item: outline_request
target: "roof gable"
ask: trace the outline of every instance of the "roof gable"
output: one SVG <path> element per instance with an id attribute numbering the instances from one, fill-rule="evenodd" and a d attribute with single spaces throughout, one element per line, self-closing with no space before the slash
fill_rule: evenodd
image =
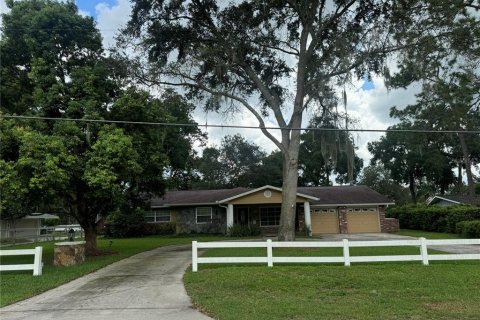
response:
<path id="1" fill-rule="evenodd" d="M 460 195 L 437 195 L 427 200 L 428 205 L 432 204 L 432 205 L 440 202 L 443 201 L 449 202 L 453 204 L 467 204 L 480 206 L 480 196 L 476 196 Z"/>
<path id="2" fill-rule="evenodd" d="M 224 199 L 217 201 L 220 203 L 225 203 L 233 201 L 256 193 L 260 193 L 262 191 L 275 191 L 280 193 L 281 194 L 282 193 L 282 189 L 274 186 L 267 185 L 256 189 L 246 191 L 246 192 Z M 319 199 L 315 197 L 310 195 L 299 193 L 297 191 L 297 198 L 301 198 L 311 200 L 317 200 Z"/>

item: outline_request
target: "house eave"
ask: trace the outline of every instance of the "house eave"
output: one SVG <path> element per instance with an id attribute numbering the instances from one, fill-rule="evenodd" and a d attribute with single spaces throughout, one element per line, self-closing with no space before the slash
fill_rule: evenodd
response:
<path id="1" fill-rule="evenodd" d="M 336 203 L 330 204 L 315 204 L 310 205 L 311 208 L 328 207 L 350 207 L 367 206 L 371 206 L 388 205 L 392 205 L 396 204 L 392 202 L 390 203 L 356 203 L 340 204 Z"/>
<path id="2" fill-rule="evenodd" d="M 200 206 L 207 206 L 218 205 L 218 203 L 213 203 L 209 202 L 211 203 L 191 203 L 173 204 L 166 204 L 158 206 L 152 206 L 149 208 L 156 209 L 164 208 L 181 207 Z"/>
<path id="3" fill-rule="evenodd" d="M 279 192 L 283 192 L 282 188 L 276 187 L 270 185 L 266 185 L 259 188 L 254 189 L 228 198 L 217 201 L 217 203 L 221 204 L 223 203 L 227 203 L 230 201 L 249 195 L 266 189 L 270 189 L 275 190 Z M 320 200 L 319 198 L 304 194 L 300 193 L 296 193 L 297 196 L 300 197 L 311 200 L 315 200 L 316 201 Z"/>

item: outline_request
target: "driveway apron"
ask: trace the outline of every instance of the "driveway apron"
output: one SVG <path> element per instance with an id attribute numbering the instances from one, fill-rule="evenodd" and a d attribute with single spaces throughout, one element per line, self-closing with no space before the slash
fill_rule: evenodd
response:
<path id="1" fill-rule="evenodd" d="M 191 245 L 184 245 L 159 248 L 139 254 L 115 263 L 100 270 L 34 297 L 0 309 L 0 316 L 1 320 L 22 319 L 48 320 L 46 319 L 81 320 L 111 319 L 120 320 L 132 319 L 145 320 L 154 319 L 171 320 L 211 319 L 194 309 L 184 287 L 182 279 L 185 269 L 191 262 Z"/>

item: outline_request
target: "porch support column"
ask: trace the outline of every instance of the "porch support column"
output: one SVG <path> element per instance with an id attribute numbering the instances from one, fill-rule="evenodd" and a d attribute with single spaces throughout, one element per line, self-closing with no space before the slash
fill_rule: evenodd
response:
<path id="1" fill-rule="evenodd" d="M 232 227 L 234 222 L 233 215 L 233 204 L 228 204 L 227 209 L 227 228 Z"/>
<path id="2" fill-rule="evenodd" d="M 311 219 L 310 203 L 307 201 L 305 202 L 304 203 L 304 210 L 305 222 L 305 226 L 307 229 L 309 233 L 309 236 L 312 236 Z"/>

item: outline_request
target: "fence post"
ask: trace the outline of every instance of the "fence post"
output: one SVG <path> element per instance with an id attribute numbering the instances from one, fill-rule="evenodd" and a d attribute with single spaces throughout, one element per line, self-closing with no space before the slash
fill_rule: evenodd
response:
<path id="1" fill-rule="evenodd" d="M 43 247 L 39 246 L 37 247 L 35 247 L 34 262 L 33 273 L 34 276 L 38 276 L 42 275 L 42 266 L 43 268 L 42 255 Z"/>
<path id="2" fill-rule="evenodd" d="M 192 241 L 192 270 L 193 272 L 197 272 L 198 270 L 198 264 L 197 247 L 197 241 Z"/>
<path id="3" fill-rule="evenodd" d="M 422 237 L 420 239 L 420 248 L 422 259 L 422 264 L 425 265 L 429 265 L 428 257 L 428 253 L 427 248 L 426 238 Z"/>
<path id="4" fill-rule="evenodd" d="M 271 239 L 267 239 L 267 263 L 268 267 L 273 267 L 273 256 L 272 241 Z"/>
<path id="5" fill-rule="evenodd" d="M 343 239 L 343 248 L 344 262 L 345 266 L 349 266 L 351 265 L 350 258 L 349 248 L 348 239 Z"/>

